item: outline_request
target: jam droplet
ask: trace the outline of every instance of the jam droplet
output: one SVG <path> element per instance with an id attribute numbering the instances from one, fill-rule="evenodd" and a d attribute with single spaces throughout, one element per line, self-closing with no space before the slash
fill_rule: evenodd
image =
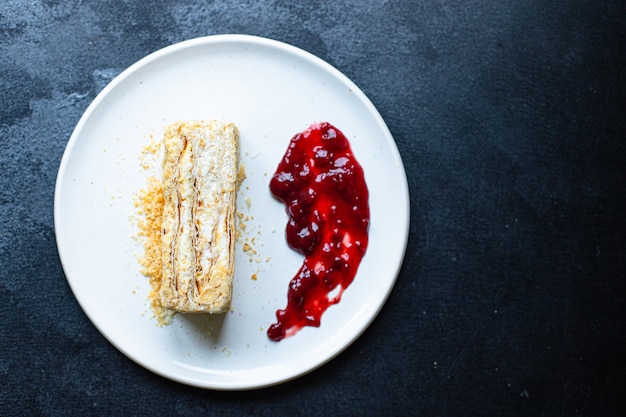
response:
<path id="1" fill-rule="evenodd" d="M 286 308 L 276 312 L 277 321 L 268 328 L 268 337 L 276 342 L 294 334 L 304 326 L 320 326 L 322 315 L 329 306 L 339 302 L 344 291 L 352 282 L 367 248 L 369 220 L 368 192 L 362 168 L 352 153 L 349 142 L 342 132 L 327 122 L 315 124 L 292 138 L 285 154 L 270 182 L 270 190 L 285 206 L 289 218 L 286 228 L 286 238 L 290 247 L 305 256 L 304 263 L 289 284 Z"/>

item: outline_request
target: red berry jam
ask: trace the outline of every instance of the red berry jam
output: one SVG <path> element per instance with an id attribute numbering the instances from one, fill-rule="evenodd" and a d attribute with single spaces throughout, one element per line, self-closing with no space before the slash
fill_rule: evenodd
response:
<path id="1" fill-rule="evenodd" d="M 368 192 L 362 168 L 353 155 L 348 141 L 341 131 L 327 122 L 311 125 L 308 129 L 292 138 L 285 154 L 270 182 L 270 191 L 285 204 L 289 218 L 286 228 L 286 238 L 290 247 L 305 256 L 302 266 L 289 285 L 286 309 L 276 311 L 277 322 L 268 329 L 268 337 L 276 342 L 294 334 L 304 326 L 319 327 L 322 315 L 329 306 L 339 302 L 344 291 L 352 282 L 367 248 L 369 219 Z"/>

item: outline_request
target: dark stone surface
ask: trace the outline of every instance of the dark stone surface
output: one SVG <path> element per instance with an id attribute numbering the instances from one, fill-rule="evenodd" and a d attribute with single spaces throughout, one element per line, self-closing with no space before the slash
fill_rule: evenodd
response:
<path id="1" fill-rule="evenodd" d="M 459 416 L 476 415 L 617 416 L 626 414 L 626 234 L 626 79 L 626 7 L 623 1 L 369 1 L 98 1 L 1 1 L 0 6 L 0 292 L 0 415 L 324 415 L 402 415 Z M 128 360 L 100 335 L 78 306 L 67 284 L 56 251 L 53 224 L 53 195 L 56 173 L 66 142 L 83 111 L 108 81 L 138 59 L 166 45 L 194 37 L 221 33 L 246 33 L 280 40 L 310 51 L 337 67 L 360 86 L 381 112 L 397 142 L 409 177 L 412 216 L 408 251 L 396 288 L 376 321 L 355 344 L 326 366 L 293 382 L 261 391 L 224 393 L 189 388 L 154 375 Z"/>

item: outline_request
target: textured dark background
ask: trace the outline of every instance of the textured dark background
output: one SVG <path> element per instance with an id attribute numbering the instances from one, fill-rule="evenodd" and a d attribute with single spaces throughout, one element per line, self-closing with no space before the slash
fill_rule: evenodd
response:
<path id="1" fill-rule="evenodd" d="M 3 1 L 0 9 L 0 415 L 226 415 L 399 415 L 460 416 L 479 415 L 626 416 L 626 224 L 626 111 L 626 4 L 622 1 L 486 1 L 236 1 Z M 406 167 L 411 193 L 411 226 L 407 255 L 395 289 L 376 321 L 356 343 L 323 368 L 288 384 L 253 392 L 215 392 L 186 387 L 152 374 L 125 358 L 96 331 L 76 302 L 66 282 L 56 251 L 53 224 L 53 188 L 62 152 L 79 117 L 103 86 L 132 63 L 157 49 L 193 37 L 222 33 L 246 33 L 277 39 L 308 50 L 337 67 L 360 86 L 378 108 L 394 136 Z"/>

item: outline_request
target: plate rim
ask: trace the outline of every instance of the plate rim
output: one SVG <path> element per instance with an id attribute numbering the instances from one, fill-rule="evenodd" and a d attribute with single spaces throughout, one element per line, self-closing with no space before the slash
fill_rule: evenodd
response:
<path id="1" fill-rule="evenodd" d="M 98 93 L 83 113 L 73 130 L 64 150 L 57 173 L 54 191 L 54 228 L 57 249 L 66 280 L 77 302 L 89 320 L 103 337 L 121 353 L 135 363 L 157 375 L 179 383 L 200 388 L 221 391 L 241 391 L 259 389 L 288 382 L 307 374 L 323 366 L 338 356 L 362 336 L 378 316 L 396 285 L 407 251 L 410 228 L 410 196 L 406 171 L 396 143 L 388 127 L 373 103 L 356 84 L 336 68 L 321 58 L 299 47 L 280 41 L 260 36 L 243 34 L 217 34 L 189 39 L 166 46 L 143 57 L 122 71 L 102 89 Z M 365 319 L 357 331 L 341 345 L 336 347 L 322 360 L 318 360 L 311 366 L 304 366 L 301 370 L 286 377 L 281 374 L 270 378 L 265 378 L 262 383 L 247 383 L 237 380 L 232 383 L 216 384 L 179 374 L 174 375 L 167 373 L 132 355 L 115 340 L 107 334 L 78 295 L 74 280 L 70 275 L 68 263 L 69 256 L 62 247 L 65 239 L 61 236 L 60 219 L 60 211 L 63 205 L 61 199 L 64 175 L 82 131 L 102 101 L 121 83 L 137 71 L 164 56 L 189 48 L 205 45 L 226 43 L 267 46 L 304 59 L 306 63 L 320 67 L 348 87 L 357 95 L 360 102 L 366 106 L 371 116 L 375 117 L 377 124 L 385 134 L 384 136 L 401 174 L 400 185 L 403 190 L 402 196 L 405 201 L 403 209 L 405 215 L 402 220 L 406 227 L 402 228 L 403 235 L 398 237 L 401 241 L 401 250 L 397 255 L 397 260 L 393 269 L 393 275 L 384 295 L 378 304 Z"/>

